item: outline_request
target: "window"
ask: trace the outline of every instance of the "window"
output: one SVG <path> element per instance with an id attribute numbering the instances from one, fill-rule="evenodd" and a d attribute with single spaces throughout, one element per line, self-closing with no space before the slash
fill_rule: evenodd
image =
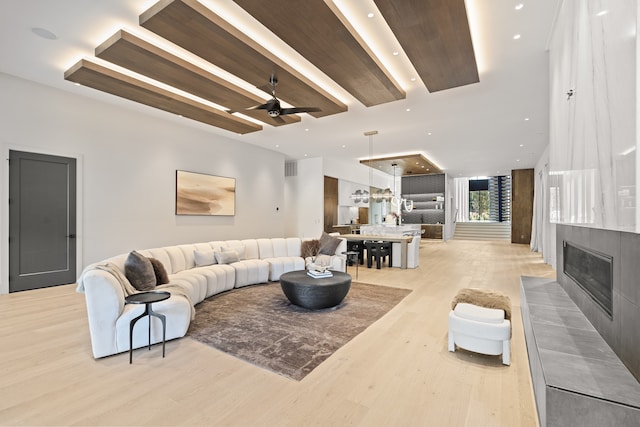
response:
<path id="1" fill-rule="evenodd" d="M 509 176 L 496 176 L 487 178 L 475 179 L 469 179 L 469 221 L 496 221 L 498 222 L 510 221 L 510 207 L 511 185 Z"/>
<path id="2" fill-rule="evenodd" d="M 490 220 L 490 198 L 488 190 L 476 190 L 469 192 L 469 219 L 472 221 L 485 221 Z"/>

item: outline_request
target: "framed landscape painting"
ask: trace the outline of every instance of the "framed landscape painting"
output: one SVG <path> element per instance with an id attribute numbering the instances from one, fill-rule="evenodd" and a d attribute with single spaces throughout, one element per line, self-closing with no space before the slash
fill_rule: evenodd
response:
<path id="1" fill-rule="evenodd" d="M 176 173 L 176 215 L 223 215 L 230 216 L 235 215 L 235 178 L 224 177 L 177 170 Z"/>

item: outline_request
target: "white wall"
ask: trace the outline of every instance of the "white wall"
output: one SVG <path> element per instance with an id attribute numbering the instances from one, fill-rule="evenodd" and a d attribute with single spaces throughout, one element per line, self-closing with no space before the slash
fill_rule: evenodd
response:
<path id="1" fill-rule="evenodd" d="M 550 43 L 550 141 L 548 159 L 549 170 L 547 190 L 550 198 L 545 209 L 545 232 L 542 241 L 545 261 L 555 266 L 555 222 L 584 224 L 591 227 L 630 230 L 638 229 L 636 202 L 640 179 L 637 174 L 637 97 L 636 86 L 638 78 L 636 62 L 638 0 L 621 0 L 604 4 L 598 0 L 563 0 Z M 536 177 L 545 162 L 544 154 L 536 167 Z M 574 95 L 568 98 L 567 93 L 573 89 Z"/>
<path id="2" fill-rule="evenodd" d="M 557 194 L 556 202 L 552 207 L 558 222 L 587 225 L 593 227 L 634 231 L 635 227 L 636 163 L 635 159 L 636 137 L 636 18 L 637 0 L 618 0 L 614 2 L 603 2 L 599 0 L 564 0 L 560 9 L 550 46 L 550 185 Z M 568 97 L 570 89 L 574 94 Z"/>
<path id="3" fill-rule="evenodd" d="M 323 158 L 311 158 L 297 161 L 297 170 L 298 172 L 296 194 L 296 210 L 298 214 L 297 223 L 297 236 L 302 237 L 319 238 L 324 230 L 324 185 L 323 162 Z"/>
<path id="4" fill-rule="evenodd" d="M 324 175 L 341 179 L 368 186 L 373 186 L 379 188 L 393 188 L 393 176 L 359 163 L 355 163 L 333 158 L 325 158 L 323 161 L 323 171 Z"/>
<path id="5" fill-rule="evenodd" d="M 79 262 L 81 266 L 133 249 L 223 239 L 283 236 L 285 231 L 284 178 L 284 155 L 180 124 L 173 120 L 166 120 L 76 95 L 0 73 L 0 148 L 5 159 L 11 149 L 47 153 L 79 158 L 78 223 Z M 177 169 L 236 178 L 236 216 L 175 216 L 175 173 Z M 0 285 L 0 293 L 8 293 L 8 205 L 2 202 Z M 8 162 L 2 161 L 0 167 L 2 200 L 8 200 Z"/>

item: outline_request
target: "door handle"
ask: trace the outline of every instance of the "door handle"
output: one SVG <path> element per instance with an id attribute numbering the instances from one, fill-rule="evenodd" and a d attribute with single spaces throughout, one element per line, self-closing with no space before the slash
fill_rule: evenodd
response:
<path id="1" fill-rule="evenodd" d="M 72 238 L 76 238 L 76 234 L 70 234 L 65 237 L 71 238 L 74 239 Z"/>

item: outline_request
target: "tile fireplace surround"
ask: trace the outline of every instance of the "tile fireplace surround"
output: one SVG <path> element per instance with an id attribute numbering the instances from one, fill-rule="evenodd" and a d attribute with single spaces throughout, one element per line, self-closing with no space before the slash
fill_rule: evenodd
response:
<path id="1" fill-rule="evenodd" d="M 636 378 L 640 381 L 640 310 L 640 234 L 635 233 L 558 224 L 556 228 L 557 280 L 595 328 Z M 613 309 L 612 318 L 581 288 L 563 272 L 563 245 L 564 241 L 613 257 L 612 277 L 613 281 Z"/>
<path id="2" fill-rule="evenodd" d="M 521 311 L 537 408 L 541 426 L 572 425 L 597 426 L 603 425 L 640 426 L 640 327 L 640 281 L 640 234 L 570 225 L 558 224 L 556 228 L 557 281 L 541 278 L 521 277 Z M 580 249 L 588 254 L 584 257 L 571 255 L 573 278 L 565 273 L 564 246 Z M 589 282 L 587 288 L 597 282 L 602 288 L 593 288 L 588 292 L 575 281 Z M 608 292 L 604 301 L 612 303 L 595 302 L 600 293 L 598 289 Z"/>

